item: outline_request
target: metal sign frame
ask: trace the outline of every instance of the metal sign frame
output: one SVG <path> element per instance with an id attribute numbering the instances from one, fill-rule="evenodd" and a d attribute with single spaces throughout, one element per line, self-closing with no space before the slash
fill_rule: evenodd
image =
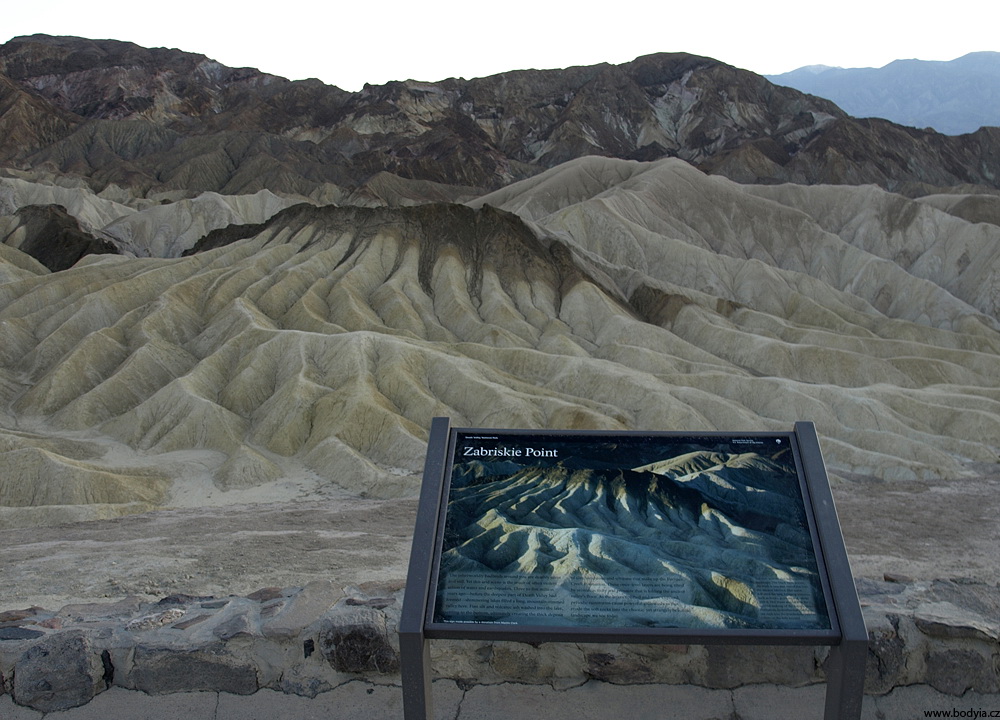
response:
<path id="1" fill-rule="evenodd" d="M 426 720 L 433 717 L 430 672 L 429 640 L 441 638 L 509 640 L 527 642 L 667 643 L 769 645 L 828 645 L 831 649 L 827 667 L 826 720 L 856 720 L 860 716 L 868 638 L 819 444 L 812 422 L 797 422 L 792 433 L 702 433 L 496 430 L 484 428 L 451 428 L 449 418 L 434 418 L 431 429 L 399 631 L 405 720 Z M 536 435 L 552 438 L 603 438 L 632 436 L 746 438 L 758 435 L 788 437 L 794 451 L 803 504 L 806 508 L 830 628 L 810 629 L 646 627 L 605 627 L 449 622 L 435 622 L 434 609 L 452 462 L 456 438 L 461 433 Z"/>

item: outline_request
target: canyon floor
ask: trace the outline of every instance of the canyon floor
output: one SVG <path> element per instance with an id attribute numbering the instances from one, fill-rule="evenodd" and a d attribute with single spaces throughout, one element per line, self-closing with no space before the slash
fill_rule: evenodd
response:
<path id="1" fill-rule="evenodd" d="M 0 592 L 0 610 L 37 605 L 53 609 L 72 602 L 106 601 L 130 594 L 156 598 L 172 594 L 211 595 L 246 594 L 263 587 L 304 585 L 314 579 L 329 579 L 343 586 L 404 580 L 417 501 L 413 499 L 367 500 L 313 497 L 251 504 L 177 508 L 96 521 L 0 531 L 0 560 L 6 577 Z M 984 474 L 957 482 L 888 482 L 831 480 L 855 576 L 880 580 L 886 575 L 923 580 L 968 578 L 992 585 L 1000 575 L 1000 522 L 1000 475 Z"/>

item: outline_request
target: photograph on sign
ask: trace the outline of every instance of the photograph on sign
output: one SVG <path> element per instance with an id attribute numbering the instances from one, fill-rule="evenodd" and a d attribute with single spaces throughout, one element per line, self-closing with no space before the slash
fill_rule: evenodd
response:
<path id="1" fill-rule="evenodd" d="M 451 460 L 431 622 L 535 626 L 792 630 L 829 630 L 831 624 L 792 435 L 669 435 L 473 432 L 457 431 Z"/>

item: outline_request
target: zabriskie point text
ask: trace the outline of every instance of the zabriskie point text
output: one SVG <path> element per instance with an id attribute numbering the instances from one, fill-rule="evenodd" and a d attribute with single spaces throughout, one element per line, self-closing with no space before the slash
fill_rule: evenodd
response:
<path id="1" fill-rule="evenodd" d="M 464 448 L 462 457 L 539 457 L 554 458 L 558 457 L 558 449 L 539 449 L 530 447 L 520 448 L 501 447 L 493 448 L 486 448 L 474 446 L 468 446 Z"/>

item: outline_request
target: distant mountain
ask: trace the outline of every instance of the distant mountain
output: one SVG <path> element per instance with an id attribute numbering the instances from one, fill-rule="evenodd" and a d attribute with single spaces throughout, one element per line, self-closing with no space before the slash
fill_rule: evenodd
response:
<path id="1" fill-rule="evenodd" d="M 92 189 L 125 188 L 130 194 L 171 200 L 207 191 L 243 195 L 265 190 L 339 203 L 384 172 L 410 181 L 492 190 L 587 154 L 646 161 L 677 156 L 701 169 L 743 182 L 872 183 L 894 190 L 974 184 L 996 187 L 1000 180 L 989 164 L 1000 151 L 1000 131 L 953 138 L 878 121 L 853 119 L 831 102 L 784 87 L 712 59 L 679 53 L 649 55 L 618 66 L 605 64 L 546 71 L 515 71 L 484 78 L 394 82 L 350 93 L 314 80 L 292 82 L 251 69 L 230 69 L 202 55 L 167 49 L 145 49 L 131 43 L 38 35 L 13 39 L 0 48 L 0 139 L 0 166 L 85 180 Z M 383 197 L 384 177 L 365 193 Z"/>
<path id="2" fill-rule="evenodd" d="M 857 117 L 881 117 L 906 126 L 932 129 L 948 135 L 971 133 L 984 126 L 1000 126 L 1000 52 L 975 52 L 951 61 L 897 60 L 881 68 L 840 68 L 812 65 L 782 74 L 765 76 L 772 82 L 831 100 L 851 115 Z"/>

